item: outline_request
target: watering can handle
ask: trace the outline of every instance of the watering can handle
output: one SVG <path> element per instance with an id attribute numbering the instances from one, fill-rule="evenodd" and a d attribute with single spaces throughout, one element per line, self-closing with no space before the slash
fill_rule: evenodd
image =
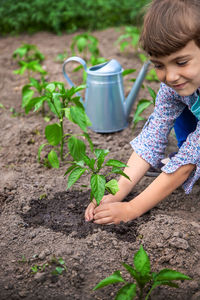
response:
<path id="1" fill-rule="evenodd" d="M 63 68 L 63 74 L 65 78 L 71 87 L 75 87 L 75 86 L 67 74 L 66 75 L 65 68 L 66 64 L 71 61 L 75 61 L 79 63 L 84 66 L 85 71 L 87 71 L 87 69 L 86 62 L 81 58 L 74 56 L 75 57 L 71 57 L 64 61 Z"/>

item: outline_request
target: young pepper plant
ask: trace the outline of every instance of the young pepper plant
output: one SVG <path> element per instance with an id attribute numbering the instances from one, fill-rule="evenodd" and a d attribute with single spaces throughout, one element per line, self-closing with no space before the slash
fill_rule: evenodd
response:
<path id="1" fill-rule="evenodd" d="M 28 77 L 30 77 L 30 71 L 35 72 L 37 72 L 43 75 L 46 75 L 47 73 L 42 67 L 40 63 L 41 62 L 43 61 L 45 57 L 44 56 L 38 49 L 36 45 L 26 44 L 22 44 L 22 46 L 21 46 L 14 51 L 12 57 L 17 60 L 18 64 L 21 67 L 13 72 L 16 74 L 23 75 L 26 70 L 28 73 Z"/>
<path id="2" fill-rule="evenodd" d="M 173 281 L 178 280 L 192 280 L 189 276 L 177 271 L 169 269 L 164 269 L 158 272 L 151 272 L 150 260 L 146 252 L 141 245 L 139 251 L 135 253 L 133 260 L 133 266 L 123 262 L 122 265 L 126 269 L 133 279 L 133 282 L 127 282 L 122 276 L 119 270 L 114 272 L 112 275 L 106 278 L 101 281 L 95 286 L 93 290 L 98 290 L 96 289 L 102 288 L 108 285 L 117 283 L 121 282 L 125 284 L 118 292 L 114 300 L 133 300 L 137 295 L 139 300 L 143 299 L 148 300 L 152 292 L 157 286 L 164 285 L 176 288 L 180 287 Z"/>
<path id="3" fill-rule="evenodd" d="M 67 184 L 67 190 L 86 172 L 90 177 L 90 189 L 91 187 L 90 200 L 92 201 L 94 197 L 98 206 L 106 191 L 114 195 L 119 190 L 117 180 L 113 179 L 107 181 L 107 177 L 113 174 L 119 174 L 125 177 L 130 180 L 130 179 L 121 169 L 128 166 L 122 162 L 118 160 L 112 159 L 105 161 L 106 156 L 108 155 L 109 151 L 104 149 L 96 149 L 91 151 L 93 156 L 91 159 L 86 153 L 86 147 L 83 142 L 74 137 L 70 137 L 68 141 L 68 148 L 70 153 L 74 160 L 70 162 L 71 166 L 66 170 L 65 176 L 69 173 Z M 109 167 L 111 167 L 111 169 L 106 175 L 102 175 L 102 173 L 105 173 L 104 169 Z M 80 145 L 82 150 L 80 153 Z"/>

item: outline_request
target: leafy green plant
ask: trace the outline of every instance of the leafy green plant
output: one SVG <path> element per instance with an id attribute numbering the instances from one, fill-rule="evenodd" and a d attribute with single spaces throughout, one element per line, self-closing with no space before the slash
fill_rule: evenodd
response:
<path id="1" fill-rule="evenodd" d="M 150 260 L 145 250 L 141 245 L 139 251 L 135 253 L 133 261 L 133 266 L 123 262 L 122 265 L 128 272 L 131 276 L 134 282 L 127 282 L 122 276 L 119 270 L 114 272 L 112 275 L 104 279 L 97 284 L 93 290 L 98 290 L 96 289 L 102 288 L 108 285 L 117 283 L 121 282 L 125 284 L 118 292 L 114 300 L 131 300 L 138 296 L 140 300 L 144 299 L 148 300 L 150 295 L 154 289 L 158 286 L 163 285 L 178 288 L 178 284 L 173 281 L 180 280 L 192 280 L 189 276 L 177 271 L 169 269 L 164 269 L 158 272 L 151 272 Z"/>
<path id="2" fill-rule="evenodd" d="M 144 12 L 143 7 L 151 0 L 121 0 L 120 3 L 114 0 L 95 0 L 97 1 L 89 0 L 76 0 L 78 1 L 70 0 L 67 1 L 63 0 L 59 0 L 52 2 L 52 0 L 36 0 L 28 1 L 20 0 L 16 1 L 10 0 L 2 0 L 0 10 L 0 22 L 1 34 L 15 34 L 27 32 L 31 33 L 39 31 L 50 31 L 61 35 L 64 32 L 74 32 L 81 29 L 88 30 L 104 29 L 110 27 L 114 27 L 126 24 L 135 24 L 141 22 Z"/>
<path id="3" fill-rule="evenodd" d="M 91 187 L 90 200 L 92 201 L 94 197 L 98 206 L 103 197 L 106 190 L 113 195 L 119 190 L 117 180 L 113 179 L 107 181 L 107 178 L 112 174 L 119 174 L 129 179 L 130 179 L 121 169 L 128 166 L 120 161 L 114 159 L 110 159 L 105 162 L 105 157 L 108 155 L 109 151 L 104 149 L 95 149 L 92 153 L 92 158 L 86 154 L 86 147 L 84 142 L 72 136 L 68 141 L 68 148 L 70 153 L 74 160 L 68 163 L 72 166 L 70 166 L 65 173 L 65 177 L 68 173 L 69 174 L 67 182 L 67 190 L 86 172 L 90 177 L 90 189 Z M 112 169 L 105 175 L 101 174 L 109 167 Z"/>
<path id="4" fill-rule="evenodd" d="M 142 121 L 146 119 L 141 114 L 151 105 L 155 106 L 156 94 L 156 93 L 151 87 L 147 86 L 148 91 L 152 99 L 153 100 L 144 99 L 140 99 L 138 103 L 134 114 L 133 121 L 133 128 L 135 128 L 135 127 L 139 121 Z"/>
<path id="5" fill-rule="evenodd" d="M 92 57 L 97 58 L 99 54 L 98 44 L 98 40 L 96 37 L 89 33 L 83 33 L 75 36 L 74 37 L 71 44 L 70 48 L 71 48 L 72 55 L 75 55 L 77 52 L 82 55 L 85 60 L 88 60 L 88 52 Z"/>
<path id="6" fill-rule="evenodd" d="M 131 46 L 137 51 L 138 47 L 138 45 L 140 34 L 140 29 L 138 27 L 134 26 L 126 26 L 125 29 L 125 33 L 121 35 L 120 36 L 115 43 L 120 45 L 120 51 L 123 52 L 124 52 L 126 48 L 130 45 Z"/>
<path id="7" fill-rule="evenodd" d="M 43 61 L 45 57 L 44 56 L 38 49 L 36 45 L 28 44 L 22 44 L 22 46 L 21 46 L 14 51 L 12 57 L 17 60 L 18 64 L 21 67 L 13 72 L 16 74 L 23 75 L 26 70 L 28 73 L 28 77 L 30 77 L 30 71 L 39 73 L 42 75 L 46 75 L 47 73 L 42 67 L 40 63 L 41 62 Z"/>
<path id="8" fill-rule="evenodd" d="M 37 60 L 38 62 L 42 62 L 43 61 L 45 57 L 44 56 L 38 49 L 36 45 L 24 43 L 18 48 L 14 51 L 12 57 L 17 60 L 19 61 L 22 60 L 26 62 L 29 62 Z"/>
<path id="9" fill-rule="evenodd" d="M 31 266 L 31 273 L 34 274 L 38 273 L 39 272 L 45 272 L 45 271 L 49 272 L 53 275 L 62 275 L 64 271 L 67 271 L 67 269 L 64 259 L 60 257 L 61 258 L 56 258 L 54 255 L 50 260 L 46 262 L 41 265 L 34 264 L 36 265 Z"/>

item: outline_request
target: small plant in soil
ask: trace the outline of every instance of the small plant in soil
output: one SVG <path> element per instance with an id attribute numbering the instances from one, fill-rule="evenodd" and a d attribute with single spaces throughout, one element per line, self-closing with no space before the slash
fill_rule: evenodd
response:
<path id="1" fill-rule="evenodd" d="M 98 44 L 98 40 L 96 37 L 89 33 L 83 33 L 75 36 L 74 37 L 71 44 L 70 48 L 71 48 L 72 55 L 76 55 L 74 54 L 78 51 L 79 54 L 83 55 L 84 60 L 88 60 L 88 52 L 92 57 L 96 57 L 97 58 L 99 54 Z"/>
<path id="2" fill-rule="evenodd" d="M 47 72 L 45 71 L 40 63 L 44 60 L 44 56 L 38 49 L 36 45 L 26 44 L 22 44 L 22 46 L 21 46 L 14 51 L 12 57 L 17 60 L 18 64 L 21 67 L 13 72 L 16 74 L 23 75 L 26 70 L 28 74 L 28 77 L 30 77 L 31 72 L 35 72 L 38 73 L 43 76 L 47 74 Z"/>
<path id="3" fill-rule="evenodd" d="M 18 48 L 14 51 L 12 57 L 18 61 L 23 60 L 27 62 L 28 62 L 32 61 L 37 60 L 40 62 L 42 62 L 43 61 L 45 57 L 44 56 L 38 49 L 36 45 L 24 43 Z"/>
<path id="4" fill-rule="evenodd" d="M 56 258 L 54 255 L 50 260 L 46 262 L 41 265 L 38 265 L 36 264 L 31 267 L 31 273 L 34 274 L 35 274 L 39 272 L 47 272 L 51 274 L 52 275 L 62 275 L 64 271 L 67 271 L 67 269 L 64 259 L 60 257 L 61 258 Z"/>
<path id="5" fill-rule="evenodd" d="M 132 282 L 127 282 L 122 276 L 119 270 L 114 272 L 112 275 L 104 279 L 97 284 L 93 290 L 98 290 L 96 289 L 102 288 L 108 285 L 117 283 L 122 282 L 124 285 L 118 292 L 114 300 L 131 300 L 137 297 L 141 300 L 143 299 L 148 300 L 152 291 L 158 286 L 163 285 L 178 288 L 178 284 L 173 281 L 178 280 L 192 280 L 189 276 L 183 274 L 177 271 L 169 269 L 164 269 L 156 273 L 151 271 L 150 261 L 148 256 L 142 245 L 137 253 L 134 256 L 133 262 L 133 266 L 123 262 L 122 265 L 128 272 L 131 276 L 134 281 Z"/>
<path id="6" fill-rule="evenodd" d="M 126 26 L 125 29 L 125 33 L 121 35 L 120 36 L 115 43 L 120 45 L 120 51 L 123 52 L 124 52 L 126 48 L 130 45 L 131 46 L 136 50 L 138 49 L 138 45 L 140 34 L 140 29 L 138 27 L 132 26 Z"/>
<path id="7" fill-rule="evenodd" d="M 112 174 L 119 174 L 125 177 L 130 180 L 130 179 L 121 169 L 128 166 L 122 162 L 118 160 L 112 159 L 105 161 L 105 157 L 108 155 L 109 151 L 104 149 L 96 149 L 92 152 L 93 156 L 91 159 L 86 153 L 86 147 L 82 146 L 82 150 L 80 153 L 79 147 L 74 148 L 74 146 L 81 142 L 77 140 L 70 143 L 71 141 L 68 142 L 68 148 L 70 153 L 74 160 L 72 162 L 68 162 L 72 165 L 66 170 L 65 176 L 69 173 L 67 184 L 67 190 L 86 172 L 90 177 L 90 189 L 91 187 L 90 200 L 92 201 L 94 197 L 98 206 L 106 191 L 114 195 L 119 190 L 117 180 L 113 179 L 107 181 L 107 178 Z M 105 168 L 107 168 L 111 166 L 111 169 L 106 175 L 101 174 L 103 173 L 105 174 Z M 80 156 L 77 157 L 77 152 Z M 74 139 L 74 137 L 71 138 Z"/>

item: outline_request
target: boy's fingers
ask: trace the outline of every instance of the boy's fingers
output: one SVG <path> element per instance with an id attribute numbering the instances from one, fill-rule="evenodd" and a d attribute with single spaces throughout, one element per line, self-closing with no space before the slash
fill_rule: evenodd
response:
<path id="1" fill-rule="evenodd" d="M 85 212 L 85 219 L 86 221 L 90 221 L 93 220 L 93 217 L 95 205 L 92 203 L 90 203 Z"/>
<path id="2" fill-rule="evenodd" d="M 105 217 L 100 219 L 94 220 L 94 223 L 99 224 L 109 225 L 114 224 L 112 221 L 111 217 Z"/>

